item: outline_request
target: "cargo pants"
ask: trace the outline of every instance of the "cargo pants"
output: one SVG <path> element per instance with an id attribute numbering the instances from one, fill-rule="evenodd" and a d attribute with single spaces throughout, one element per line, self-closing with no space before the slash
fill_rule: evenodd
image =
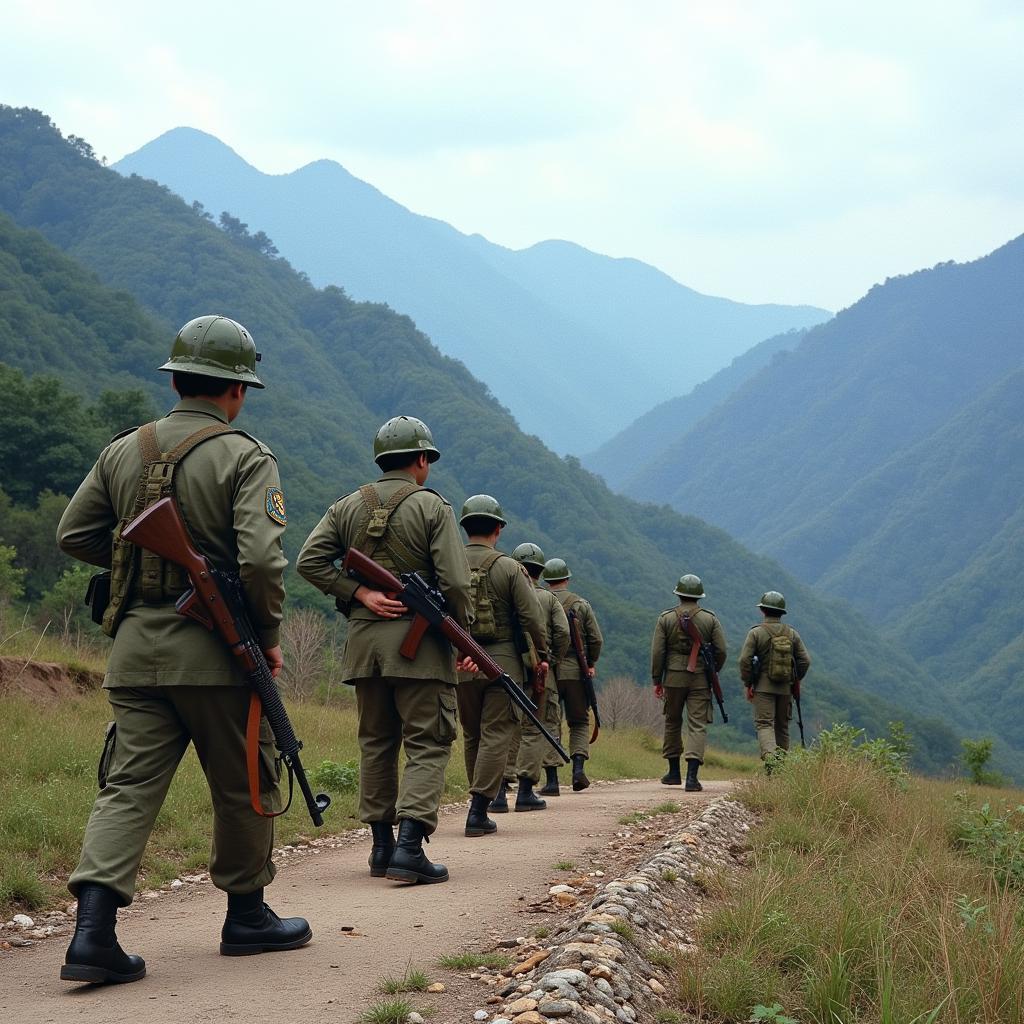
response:
<path id="1" fill-rule="evenodd" d="M 176 770 L 189 745 L 193 743 L 210 788 L 214 821 L 209 873 L 215 886 L 230 893 L 247 894 L 270 884 L 275 873 L 272 857 L 274 828 L 272 819 L 257 815 L 251 808 L 246 763 L 245 737 L 250 698 L 249 688 L 241 686 L 116 687 L 106 690 L 114 717 L 100 763 L 101 786 L 87 824 L 80 859 L 67 885 L 76 896 L 81 883 L 95 883 L 112 889 L 125 907 L 131 903 L 144 850 Z M 263 808 L 268 811 L 280 810 L 282 804 L 272 736 L 268 723 L 263 718 L 260 736 L 260 777 Z"/>
<path id="2" fill-rule="evenodd" d="M 762 760 L 770 758 L 778 748 L 788 752 L 790 746 L 789 725 L 792 715 L 792 699 L 789 693 L 778 694 L 755 691 L 753 705 L 754 722 Z"/>
<path id="3" fill-rule="evenodd" d="M 664 686 L 663 711 L 664 719 L 663 758 L 682 757 L 686 760 L 695 760 L 703 764 L 707 739 L 707 728 L 713 719 L 713 713 L 710 688 L 704 674 L 681 671 L 669 673 Z M 682 736 L 682 721 L 684 709 L 687 720 L 685 745 Z"/>

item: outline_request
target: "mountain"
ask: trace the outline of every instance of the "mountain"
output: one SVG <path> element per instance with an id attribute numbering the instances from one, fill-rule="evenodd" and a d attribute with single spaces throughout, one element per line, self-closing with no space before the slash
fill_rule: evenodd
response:
<path id="1" fill-rule="evenodd" d="M 214 137 L 192 129 L 178 127 L 114 164 L 119 172 L 156 180 L 190 202 L 197 201 L 217 215 L 224 210 L 268 234 L 283 255 L 318 286 L 339 285 L 353 298 L 387 304 L 411 316 L 443 352 L 464 362 L 515 415 L 521 427 L 558 451 L 576 453 L 592 450 L 659 400 L 682 393 L 764 337 L 786 329 L 819 323 L 830 314 L 808 306 L 746 305 L 699 294 L 639 260 L 607 258 L 567 242 L 548 241 L 518 252 L 493 244 L 479 235 L 466 236 L 442 221 L 415 214 L 332 162 L 322 159 L 283 176 L 263 174 Z"/>
<path id="2" fill-rule="evenodd" d="M 982 711 L 989 729 L 1013 744 L 1024 738 L 1024 731 L 1004 709 L 1021 695 L 1021 624 L 1024 607 L 1016 581 L 1024 571 L 1024 421 L 1020 415 L 1024 383 L 1024 235 L 971 264 L 946 264 L 884 283 L 827 324 L 812 328 L 794 351 L 779 356 L 627 482 L 626 491 L 636 497 L 665 501 L 722 525 L 826 593 L 848 600 L 876 623 L 875 635 L 897 643 L 942 682 L 952 702 Z"/>
<path id="3" fill-rule="evenodd" d="M 744 382 L 769 363 L 776 353 L 793 350 L 802 339 L 807 330 L 794 329 L 763 341 L 736 358 L 727 366 L 683 396 L 670 399 L 657 405 L 595 451 L 583 457 L 582 462 L 590 470 L 602 476 L 611 488 L 618 490 L 647 463 L 657 458 L 681 435 L 737 390 Z"/>
<path id="4" fill-rule="evenodd" d="M 102 168 L 80 144 L 72 145 L 38 112 L 0 107 L 0 211 L 13 221 L 1 234 L 0 323 L 6 318 L 13 336 L 38 305 L 61 304 L 68 322 L 81 321 L 80 341 L 74 346 L 47 345 L 43 368 L 30 345 L 0 353 L 29 374 L 44 369 L 89 396 L 115 372 L 167 403 L 167 380 L 151 369 L 164 358 L 153 339 L 170 339 L 178 325 L 202 311 L 219 311 L 244 321 L 265 354 L 260 370 L 269 388 L 250 397 L 242 424 L 278 451 L 291 514 L 285 547 L 292 557 L 328 503 L 371 475 L 370 442 L 379 422 L 401 410 L 427 420 L 444 455 L 430 480 L 457 505 L 471 492 L 499 495 L 510 518 L 507 546 L 529 539 L 570 562 L 580 589 L 596 606 L 608 641 L 601 676 L 625 673 L 646 678 L 650 632 L 659 610 L 673 603 L 672 584 L 684 569 L 699 569 L 735 648 L 756 615 L 752 605 L 762 591 L 776 585 L 786 591 L 816 662 L 806 704 L 811 728 L 843 719 L 880 732 L 889 718 L 903 718 L 919 739 L 921 767 L 945 769 L 957 750 L 957 730 L 924 712 L 937 681 L 891 644 L 879 642 L 879 658 L 865 659 L 855 643 L 855 632 L 869 628 L 846 607 L 822 599 L 771 561 L 747 551 L 721 531 L 664 507 L 642 506 L 612 493 L 573 458 L 560 458 L 517 428 L 512 418 L 461 364 L 441 354 L 406 318 L 383 306 L 354 302 L 338 288 L 315 289 L 285 262 L 262 254 L 250 236 L 220 230 L 159 185 Z M 752 735 L 750 716 L 741 702 L 734 657 L 723 674 L 734 723 L 717 736 Z M 287 581 L 293 600 L 315 600 L 291 572 Z"/>

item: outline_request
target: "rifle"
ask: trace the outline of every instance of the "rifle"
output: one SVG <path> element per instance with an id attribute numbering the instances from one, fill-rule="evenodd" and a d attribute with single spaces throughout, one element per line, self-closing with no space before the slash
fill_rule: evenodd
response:
<path id="1" fill-rule="evenodd" d="M 800 696 L 800 680 L 794 679 L 792 686 L 792 693 L 797 709 L 797 718 L 801 741 L 802 748 L 806 748 Z M 757 655 L 753 655 L 751 663 L 751 686 L 756 687 L 760 674 L 760 659 Z"/>
<path id="2" fill-rule="evenodd" d="M 255 812 L 268 817 L 278 816 L 263 811 L 259 804 L 258 777 L 253 756 L 258 747 L 253 742 L 254 732 L 258 741 L 259 706 L 271 726 L 276 745 L 289 774 L 289 799 L 285 811 L 291 803 L 294 780 L 298 782 L 314 826 L 323 825 L 322 814 L 332 802 L 327 794 L 313 795 L 299 756 L 302 744 L 296 737 L 245 606 L 240 580 L 237 576 L 217 569 L 193 546 L 175 501 L 168 496 L 153 504 L 126 526 L 122 533 L 124 539 L 178 565 L 186 571 L 193 586 L 175 602 L 178 614 L 192 619 L 211 631 L 217 631 L 245 673 L 254 695 L 247 738 L 251 801 Z"/>
<path id="3" fill-rule="evenodd" d="M 714 660 L 714 646 L 711 642 L 705 643 L 689 615 L 681 615 L 679 620 L 681 626 L 691 640 L 692 644 L 687 667 L 687 671 L 696 672 L 696 660 L 699 655 L 703 662 L 704 671 L 706 678 L 721 712 L 723 723 L 728 723 L 728 718 L 724 705 L 724 701 L 717 670 Z"/>
<path id="4" fill-rule="evenodd" d="M 582 632 L 579 627 L 578 617 L 574 609 L 567 614 L 571 641 L 580 670 L 587 705 L 594 713 L 594 726 L 590 740 L 590 744 L 595 743 L 600 733 L 601 722 L 594 685 L 587 656 L 584 647 Z"/>
<path id="5" fill-rule="evenodd" d="M 565 762 L 569 763 L 571 758 L 556 738 L 548 732 L 536 714 L 537 708 L 515 682 L 481 646 L 445 610 L 443 596 L 415 572 L 402 573 L 400 578 L 357 549 L 349 547 L 345 554 L 342 567 L 349 575 L 359 579 L 366 585 L 392 595 L 414 613 L 414 618 L 399 650 L 404 659 L 413 660 L 427 629 L 432 627 L 443 636 L 463 655 L 472 659 L 490 682 L 500 684 L 510 698 L 523 712 Z"/>

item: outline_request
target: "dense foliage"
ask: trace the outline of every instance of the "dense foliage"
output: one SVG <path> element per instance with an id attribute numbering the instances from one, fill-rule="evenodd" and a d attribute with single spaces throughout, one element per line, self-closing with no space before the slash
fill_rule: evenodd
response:
<path id="1" fill-rule="evenodd" d="M 374 474 L 369 448 L 377 424 L 399 411 L 424 417 L 444 454 L 430 480 L 455 503 L 478 491 L 497 494 L 510 516 L 506 546 L 528 539 L 570 562 L 576 584 L 598 610 L 608 643 L 600 674 L 647 677 L 649 636 L 658 611 L 673 603 L 672 585 L 683 570 L 698 569 L 729 634 L 733 655 L 756 614 L 753 606 L 764 589 L 782 587 L 816 662 L 806 690 L 807 719 L 812 728 L 845 719 L 878 732 L 889 718 L 903 717 L 921 738 L 917 763 L 930 770 L 947 769 L 959 751 L 955 730 L 925 713 L 934 681 L 893 646 L 880 641 L 868 652 L 859 641 L 869 628 L 845 608 L 823 601 L 770 560 L 752 555 L 722 532 L 664 507 L 642 506 L 613 494 L 573 458 L 561 459 L 518 429 L 513 419 L 460 363 L 441 355 L 408 319 L 385 307 L 351 301 L 340 288 L 315 289 L 287 264 L 223 230 L 159 186 L 106 170 L 67 144 L 44 116 L 0 107 L 0 208 L 22 224 L 36 228 L 99 276 L 96 300 L 102 308 L 112 288 L 128 290 L 147 312 L 132 302 L 129 320 L 150 317 L 143 340 L 163 330 L 168 343 L 175 327 L 201 312 L 220 311 L 244 321 L 267 354 L 260 368 L 269 389 L 251 396 L 240 424 L 265 439 L 279 454 L 292 519 L 285 546 L 293 555 L 328 503 Z M 121 366 L 121 353 L 136 343 L 109 344 L 97 331 L 80 333 L 74 358 L 49 365 L 69 387 L 91 395 L 97 382 L 77 370 L 78 350 L 106 387 L 106 366 L 117 366 L 141 387 L 151 387 L 162 356 L 149 341 L 147 363 Z M 735 724 L 747 737 L 753 732 L 732 659 L 723 676 Z M 67 258 L 49 248 L 51 260 L 39 274 L 70 274 Z M 312 599 L 291 573 L 287 585 L 298 600 Z M 16 361 L 29 372 L 40 368 L 29 352 Z"/>

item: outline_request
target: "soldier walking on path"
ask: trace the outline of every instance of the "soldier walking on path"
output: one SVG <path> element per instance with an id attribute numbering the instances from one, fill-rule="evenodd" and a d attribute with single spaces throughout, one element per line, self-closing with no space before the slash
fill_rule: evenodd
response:
<path id="1" fill-rule="evenodd" d="M 699 646 L 688 633 L 695 627 L 702 644 L 712 644 L 716 670 L 720 671 L 726 661 L 727 651 L 724 631 L 716 615 L 697 603 L 705 596 L 701 579 L 694 574 L 684 574 L 673 591 L 679 598 L 678 607 L 662 612 L 654 628 L 651 651 L 651 672 L 656 697 L 663 701 L 664 727 L 663 754 L 668 763 L 668 772 L 659 780 L 666 785 L 681 785 L 680 756 L 687 761 L 685 789 L 691 792 L 703 790 L 697 776 L 704 759 L 708 726 L 713 720 L 712 691 L 700 658 Z M 685 706 L 687 717 L 686 742 L 682 742 L 682 715 Z"/>
<path id="2" fill-rule="evenodd" d="M 565 561 L 558 557 L 546 561 L 542 577 L 561 605 L 570 625 L 570 641 L 566 654 L 556 665 L 557 684 L 569 728 L 570 752 L 572 759 L 572 789 L 577 792 L 588 788 L 590 784 L 584 770 L 585 761 L 589 759 L 590 731 L 589 709 L 584 673 L 593 681 L 603 644 L 603 638 L 595 613 L 588 601 L 568 589 L 572 575 Z M 575 649 L 572 630 L 578 630 L 587 664 L 582 667 Z M 557 766 L 554 770 L 554 785 L 557 786 Z M 548 771 L 549 786 L 552 773 Z"/>
<path id="3" fill-rule="evenodd" d="M 401 657 L 399 650 L 413 615 L 391 595 L 367 587 L 341 571 L 336 564 L 351 545 L 396 574 L 415 571 L 444 595 L 450 615 L 466 628 L 471 610 L 469 567 L 450 505 L 436 492 L 423 486 L 440 454 L 425 423 L 413 417 L 397 416 L 387 421 L 376 433 L 373 456 L 383 475 L 334 503 L 303 545 L 297 564 L 298 572 L 321 591 L 334 597 L 339 610 L 350 619 L 342 663 L 342 679 L 356 689 L 360 758 L 359 816 L 371 829 L 373 841 L 369 862 L 371 876 L 413 883 L 445 882 L 449 876 L 446 866 L 428 860 L 421 845 L 436 829 L 451 745 L 456 736 L 456 660 L 451 646 L 441 635 L 428 630 L 413 661 Z M 404 745 L 406 760 L 399 786 L 399 753 Z M 396 819 L 399 827 L 396 845 L 393 827 Z"/>
<path id="4" fill-rule="evenodd" d="M 762 759 L 769 771 L 779 751 L 788 751 L 790 744 L 789 730 L 794 692 L 809 670 L 811 660 L 799 635 L 794 628 L 781 622 L 781 617 L 786 614 L 785 597 L 779 591 L 770 591 L 763 594 L 758 605 L 763 621 L 750 629 L 744 641 L 739 660 L 740 676 L 746 688 L 747 700 L 753 704 L 754 721 Z"/>
<path id="5" fill-rule="evenodd" d="M 111 569 L 103 627 L 113 640 L 104 681 L 114 718 L 108 730 L 99 769 L 100 789 L 87 825 L 80 859 L 67 885 L 78 900 L 77 924 L 60 977 L 89 983 L 137 981 L 146 973 L 143 959 L 123 952 L 115 934 L 116 910 L 132 903 L 139 865 L 156 818 L 182 756 L 193 743 L 210 787 L 215 820 L 209 876 L 227 895 L 227 913 L 222 931 L 221 954 L 240 955 L 298 948 L 309 941 L 313 932 L 304 918 L 280 919 L 264 902 L 264 887 L 274 879 L 272 817 L 258 815 L 251 806 L 246 764 L 246 728 L 251 693 L 242 672 L 218 636 L 176 612 L 175 600 L 190 588 L 182 569 L 120 539 L 123 526 L 162 497 L 175 499 L 196 548 L 219 569 L 239 574 L 247 603 L 273 676 L 284 666 L 278 637 L 284 596 L 282 536 L 287 520 L 276 461 L 268 447 L 230 425 L 242 409 L 249 387 L 264 388 L 255 370 L 259 355 L 246 328 L 223 316 L 203 316 L 186 323 L 175 339 L 170 358 L 159 370 L 170 372 L 180 400 L 165 418 L 117 436 L 102 453 L 70 502 L 57 529 L 61 550 L 84 562 Z M 272 808 L 280 808 L 279 775 L 269 726 L 264 718 L 260 732 L 259 771 L 262 790 Z"/>
<path id="6" fill-rule="evenodd" d="M 533 586 L 517 561 L 495 548 L 506 521 L 497 499 L 480 493 L 465 500 L 460 522 L 468 537 L 466 551 L 471 572 L 474 613 L 471 635 L 518 685 L 525 686 L 526 674 L 517 633 L 530 637 L 539 660 L 546 663 L 548 658 L 541 608 Z M 495 833 L 497 826 L 487 815 L 488 806 L 503 785 L 503 778 L 519 714 L 504 690 L 479 675 L 462 674 L 458 693 L 459 714 L 463 727 L 466 768 L 471 800 L 464 834 L 474 837 Z M 530 778 L 521 778 L 515 810 L 541 810 L 546 804 L 534 795 Z"/>
<path id="7" fill-rule="evenodd" d="M 560 703 L 555 668 L 567 651 L 569 640 L 568 622 L 560 603 L 555 595 L 540 585 L 539 579 L 545 563 L 543 551 L 534 543 L 519 544 L 512 552 L 512 557 L 522 565 L 533 583 L 537 599 L 540 603 L 546 640 L 545 647 L 549 653 L 549 669 L 543 678 L 543 689 L 538 691 L 536 687 L 532 696 L 538 707 L 538 713 L 544 725 L 553 736 L 559 736 L 561 721 Z M 557 768 L 544 765 L 551 753 L 555 758 L 555 764 L 561 763 L 537 728 L 531 722 L 525 722 L 519 732 L 509 758 L 517 781 L 527 777 L 533 787 L 540 781 L 541 768 L 546 767 L 546 785 L 538 792 L 542 795 L 559 796 Z"/>

